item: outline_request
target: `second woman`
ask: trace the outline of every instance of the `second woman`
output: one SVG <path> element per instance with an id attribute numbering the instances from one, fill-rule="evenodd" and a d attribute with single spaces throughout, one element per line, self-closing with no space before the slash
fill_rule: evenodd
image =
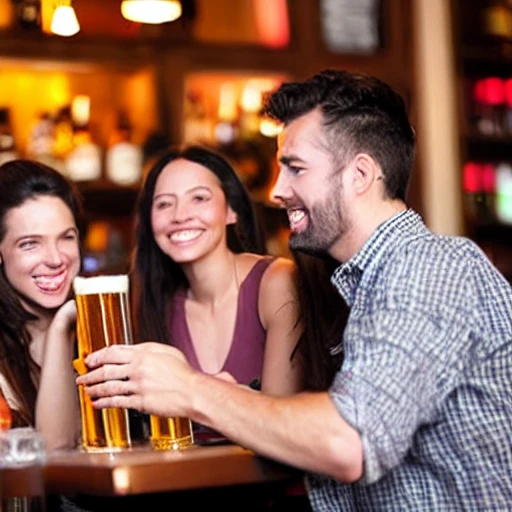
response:
<path id="1" fill-rule="evenodd" d="M 164 341 L 180 349 L 194 368 L 210 374 L 229 373 L 240 385 L 261 382 L 262 392 L 278 395 L 290 394 L 302 388 L 302 364 L 295 349 L 302 331 L 295 280 L 295 266 L 288 259 L 263 256 L 254 213 L 248 194 L 232 168 L 221 156 L 209 150 L 193 146 L 180 151 L 171 151 L 160 158 L 149 172 L 139 199 L 135 269 L 139 292 L 136 298 L 137 320 L 140 341 L 157 340 Z"/>

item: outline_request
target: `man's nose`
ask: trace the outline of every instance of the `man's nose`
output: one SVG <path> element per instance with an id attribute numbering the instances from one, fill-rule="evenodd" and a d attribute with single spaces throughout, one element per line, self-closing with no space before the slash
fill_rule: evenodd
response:
<path id="1" fill-rule="evenodd" d="M 282 207 L 284 207 L 286 202 L 287 198 L 291 197 L 291 193 L 290 180 L 284 171 L 280 170 L 277 176 L 277 178 L 270 195 L 272 201 Z"/>

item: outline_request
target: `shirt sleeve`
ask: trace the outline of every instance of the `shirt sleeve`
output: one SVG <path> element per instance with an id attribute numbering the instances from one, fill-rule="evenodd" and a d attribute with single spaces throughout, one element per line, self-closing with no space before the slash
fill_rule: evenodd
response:
<path id="1" fill-rule="evenodd" d="M 341 369 L 336 376 L 329 391 L 331 398 L 342 417 L 360 433 L 363 443 L 365 470 L 362 483 L 372 484 L 401 462 L 413 445 L 414 435 L 419 428 L 435 421 L 443 398 L 453 387 L 459 371 L 459 351 L 470 329 L 467 319 L 468 309 L 465 303 L 470 299 L 455 284 L 462 276 L 452 276 L 450 283 L 425 271 L 428 284 L 421 282 L 421 276 L 407 280 L 395 275 L 392 284 L 387 283 L 384 298 L 377 290 L 370 307 L 353 311 L 344 336 L 345 358 Z"/>

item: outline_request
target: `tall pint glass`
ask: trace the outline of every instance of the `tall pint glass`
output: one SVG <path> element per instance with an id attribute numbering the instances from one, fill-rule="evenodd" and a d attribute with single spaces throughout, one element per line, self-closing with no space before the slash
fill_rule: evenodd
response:
<path id="1" fill-rule="evenodd" d="M 107 346 L 118 344 L 133 344 L 133 336 L 129 297 L 129 280 L 127 275 L 76 277 L 73 283 L 77 308 L 77 325 L 78 359 L 74 361 L 74 369 L 81 375 L 87 371 L 84 360 L 90 353 Z M 81 413 L 82 446 L 87 451 L 117 451 L 131 446 L 131 441 L 128 410 L 121 408 L 94 409 L 89 396 L 85 392 L 82 385 L 78 387 Z"/>

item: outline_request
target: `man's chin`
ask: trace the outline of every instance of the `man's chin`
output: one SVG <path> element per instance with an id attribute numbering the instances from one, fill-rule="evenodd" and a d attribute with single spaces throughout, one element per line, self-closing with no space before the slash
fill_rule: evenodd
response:
<path id="1" fill-rule="evenodd" d="M 301 233 L 291 233 L 289 240 L 289 248 L 294 251 L 298 251 L 312 256 L 324 256 L 327 254 L 327 250 L 323 247 L 321 247 L 317 244 L 316 244 L 311 240 L 305 234 Z"/>

